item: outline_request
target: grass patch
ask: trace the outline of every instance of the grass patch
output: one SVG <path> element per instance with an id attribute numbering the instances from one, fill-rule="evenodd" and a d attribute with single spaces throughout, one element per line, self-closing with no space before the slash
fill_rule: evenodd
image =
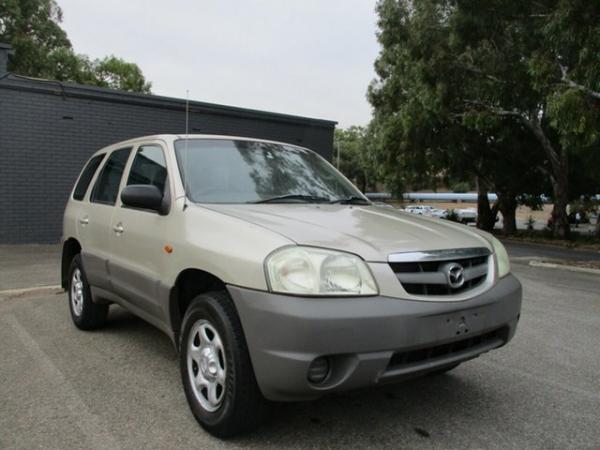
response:
<path id="1" fill-rule="evenodd" d="M 531 243 L 535 243 L 573 249 L 600 251 L 600 237 L 589 235 L 581 235 L 576 233 L 572 233 L 570 239 L 559 239 L 553 238 L 549 230 L 519 230 L 513 235 L 505 237 L 501 234 L 501 230 L 494 230 L 494 234 L 503 239 Z"/>

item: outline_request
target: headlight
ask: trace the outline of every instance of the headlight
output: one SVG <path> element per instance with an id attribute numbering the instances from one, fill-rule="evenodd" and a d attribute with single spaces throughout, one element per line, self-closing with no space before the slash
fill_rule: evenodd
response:
<path id="1" fill-rule="evenodd" d="M 310 247 L 294 246 L 277 250 L 268 257 L 265 264 L 268 283 L 271 291 L 280 293 L 328 296 L 361 296 L 376 295 L 378 292 L 376 284 L 367 266 L 363 260 L 353 254 Z"/>
<path id="2" fill-rule="evenodd" d="M 492 236 L 492 242 L 498 269 L 498 277 L 500 278 L 506 275 L 510 272 L 510 265 L 508 253 L 503 245 L 499 240 Z"/>

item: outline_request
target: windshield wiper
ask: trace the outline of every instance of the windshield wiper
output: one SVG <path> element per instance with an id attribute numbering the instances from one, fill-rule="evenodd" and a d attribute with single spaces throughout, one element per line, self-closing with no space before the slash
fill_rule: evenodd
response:
<path id="1" fill-rule="evenodd" d="M 271 203 L 282 202 L 286 200 L 297 200 L 308 203 L 315 202 L 328 202 L 331 200 L 326 197 L 315 196 L 311 195 L 295 194 L 288 194 L 286 195 L 282 195 L 256 201 L 248 202 L 257 204 L 262 203 Z"/>
<path id="2" fill-rule="evenodd" d="M 334 200 L 329 203 L 334 204 L 351 204 L 364 205 L 368 205 L 371 203 L 367 200 L 366 200 L 362 197 L 353 195 L 348 197 L 340 198 Z"/>

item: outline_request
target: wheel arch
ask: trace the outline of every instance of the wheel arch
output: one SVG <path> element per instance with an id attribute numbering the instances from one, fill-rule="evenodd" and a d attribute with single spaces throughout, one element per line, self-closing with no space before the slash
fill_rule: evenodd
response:
<path id="1" fill-rule="evenodd" d="M 62 249 L 61 266 L 61 285 L 63 289 L 66 289 L 68 281 L 68 274 L 71 263 L 73 259 L 76 255 L 81 253 L 81 246 L 79 242 L 76 238 L 70 237 L 64 241 Z"/>
<path id="2" fill-rule="evenodd" d="M 212 291 L 227 289 L 225 282 L 215 275 L 206 271 L 194 268 L 188 268 L 181 271 L 178 275 L 169 295 L 169 310 L 170 324 L 173 334 L 175 346 L 178 346 L 179 336 L 184 315 L 192 300 L 198 295 Z"/>

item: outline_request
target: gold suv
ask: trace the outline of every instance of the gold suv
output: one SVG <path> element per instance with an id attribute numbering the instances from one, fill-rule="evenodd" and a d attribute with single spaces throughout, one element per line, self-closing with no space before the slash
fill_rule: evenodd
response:
<path id="1" fill-rule="evenodd" d="M 521 285 L 510 272 L 508 256 L 502 244 L 489 234 L 465 226 L 370 204 L 355 186 L 316 153 L 294 145 L 254 139 L 203 135 L 156 135 L 122 142 L 97 151 L 85 165 L 65 209 L 63 237 L 62 283 L 69 295 L 70 314 L 76 326 L 86 331 L 104 324 L 111 304 L 117 303 L 165 332 L 179 352 L 183 387 L 193 415 L 205 429 L 221 438 L 252 429 L 260 422 L 267 400 L 288 401 L 313 399 L 328 393 L 450 370 L 463 362 L 507 343 L 515 333 L 521 306 Z"/>

